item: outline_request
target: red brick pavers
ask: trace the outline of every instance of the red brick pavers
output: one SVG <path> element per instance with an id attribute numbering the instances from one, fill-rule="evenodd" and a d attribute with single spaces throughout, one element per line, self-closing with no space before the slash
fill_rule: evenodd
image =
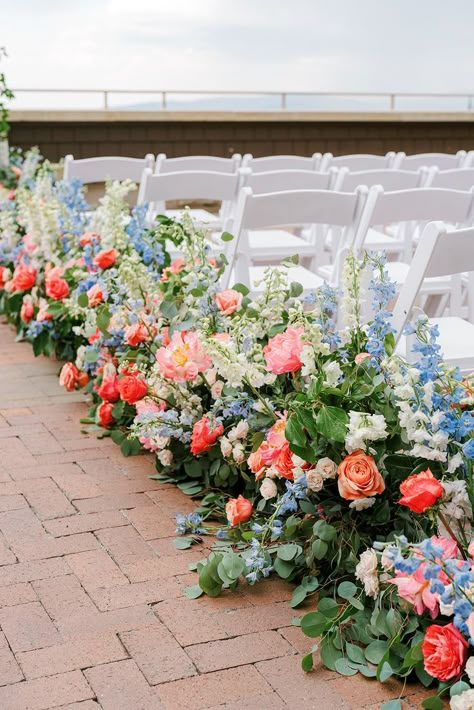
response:
<path id="1" fill-rule="evenodd" d="M 148 455 L 125 459 L 110 439 L 97 440 L 94 432 L 85 432 L 78 419 L 88 412 L 83 394 L 66 394 L 57 384 L 58 363 L 44 358 L 35 359 L 28 343 L 16 343 L 11 329 L 0 323 L 0 709 L 5 710 L 47 710 L 57 708 L 80 710 L 226 710 L 378 708 L 387 699 L 398 697 L 401 685 L 372 683 L 360 677 L 345 679 L 319 665 L 312 674 L 302 674 L 299 660 L 312 644 L 291 622 L 296 613 L 288 605 L 291 587 L 277 579 L 213 599 L 188 600 L 183 594 L 184 587 L 197 581 L 188 566 L 206 553 L 201 547 L 182 552 L 174 548 L 174 512 L 193 509 L 192 502 L 176 488 L 150 480 L 154 462 Z M 415 686 L 404 690 L 403 708 L 419 708 L 424 692 Z"/>

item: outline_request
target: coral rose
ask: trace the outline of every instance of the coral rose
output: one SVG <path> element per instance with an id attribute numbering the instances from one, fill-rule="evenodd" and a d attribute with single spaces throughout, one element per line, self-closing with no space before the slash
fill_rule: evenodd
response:
<path id="1" fill-rule="evenodd" d="M 118 386 L 120 398 L 130 404 L 134 404 L 141 399 L 147 394 L 148 388 L 146 381 L 135 374 L 127 374 L 119 380 Z"/>
<path id="2" fill-rule="evenodd" d="M 436 502 L 444 494 L 444 489 L 441 483 L 435 477 L 429 468 L 424 471 L 410 476 L 400 484 L 400 490 L 403 496 L 397 503 L 409 507 L 413 512 L 422 513 Z"/>
<path id="3" fill-rule="evenodd" d="M 285 331 L 269 339 L 268 343 L 263 349 L 267 366 L 267 370 L 275 374 L 280 374 L 297 371 L 302 365 L 300 358 L 301 353 L 305 344 L 301 339 L 304 332 L 304 326 L 296 328 L 290 325 Z"/>
<path id="4" fill-rule="evenodd" d="M 126 343 L 133 346 L 150 339 L 148 331 L 143 322 L 137 322 L 132 325 L 126 327 L 124 331 L 124 338 Z"/>
<path id="5" fill-rule="evenodd" d="M 101 238 L 100 237 L 97 233 L 93 232 L 86 232 L 80 237 L 79 242 L 81 246 L 85 246 L 92 243 L 94 240 L 98 240 Z"/>
<path id="6" fill-rule="evenodd" d="M 211 368 L 212 360 L 205 352 L 200 345 L 197 333 L 194 332 L 188 333 L 179 332 L 175 331 L 168 346 L 164 347 L 160 347 L 156 353 L 156 358 L 160 370 L 164 377 L 179 382 L 196 379 L 199 373 Z"/>
<path id="7" fill-rule="evenodd" d="M 10 270 L 6 267 L 0 266 L 0 288 L 3 289 L 9 280 L 11 276 L 11 274 Z"/>
<path id="8" fill-rule="evenodd" d="M 9 283 L 9 287 L 10 291 L 30 290 L 35 285 L 37 276 L 37 270 L 32 266 L 21 264 L 15 268 L 12 279 Z"/>
<path id="9" fill-rule="evenodd" d="M 234 289 L 225 289 L 217 293 L 215 297 L 215 301 L 218 308 L 222 315 L 229 315 L 235 312 L 240 306 L 242 301 L 243 295 Z"/>
<path id="10" fill-rule="evenodd" d="M 116 261 L 119 254 L 117 250 L 113 249 L 99 251 L 93 259 L 94 265 L 102 269 L 105 269 L 113 265 Z"/>
<path id="11" fill-rule="evenodd" d="M 235 499 L 229 499 L 225 507 L 227 518 L 232 528 L 239 524 L 248 521 L 252 515 L 252 503 L 241 495 L 240 495 Z"/>
<path id="12" fill-rule="evenodd" d="M 90 288 L 89 288 L 87 292 L 88 300 L 88 306 L 92 307 L 104 301 L 104 297 L 102 289 L 99 284 L 95 284 Z"/>
<path id="13" fill-rule="evenodd" d="M 441 681 L 445 681 L 459 677 L 463 671 L 467 656 L 468 642 L 455 626 L 452 622 L 444 626 L 433 624 L 427 628 L 421 649 L 423 654 L 425 670 L 432 676 Z"/>
<path id="14" fill-rule="evenodd" d="M 98 422 L 102 427 L 107 428 L 115 421 L 112 415 L 112 410 L 114 405 L 110 402 L 104 401 L 99 406 L 96 413 Z"/>
<path id="15" fill-rule="evenodd" d="M 45 290 L 47 296 L 56 300 L 63 300 L 69 293 L 69 286 L 66 280 L 60 276 L 56 269 L 54 269 L 47 274 L 45 281 Z"/>
<path id="16" fill-rule="evenodd" d="M 250 469 L 255 475 L 256 480 L 262 477 L 265 469 L 265 464 L 262 458 L 261 453 L 259 449 L 255 450 L 257 451 L 251 453 L 247 459 L 247 463 Z"/>
<path id="17" fill-rule="evenodd" d="M 385 490 L 385 484 L 372 456 L 366 454 L 360 449 L 358 449 L 345 457 L 338 467 L 338 487 L 340 496 L 347 500 L 355 500 L 375 495 L 381 493 Z"/>
<path id="18" fill-rule="evenodd" d="M 116 402 L 119 398 L 118 379 L 115 374 L 111 374 L 104 376 L 101 384 L 98 388 L 97 391 L 99 395 L 104 401 L 111 402 Z"/>
<path id="19" fill-rule="evenodd" d="M 201 419 L 194 424 L 191 439 L 191 452 L 196 455 L 210 449 L 217 439 L 223 432 L 224 430 L 223 424 L 211 423 L 206 414 Z"/>
<path id="20" fill-rule="evenodd" d="M 78 383 L 79 375 L 79 371 L 77 367 L 71 362 L 66 362 L 63 366 L 60 373 L 59 380 L 59 385 L 64 386 L 67 391 L 73 391 Z"/>
<path id="21" fill-rule="evenodd" d="M 25 323 L 29 323 L 33 319 L 34 311 L 33 303 L 30 296 L 24 296 L 20 312 L 20 316 L 21 320 Z"/>

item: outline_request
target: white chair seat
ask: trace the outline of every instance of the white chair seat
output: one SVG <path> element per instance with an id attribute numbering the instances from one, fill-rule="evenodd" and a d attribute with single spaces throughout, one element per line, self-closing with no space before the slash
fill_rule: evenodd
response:
<path id="1" fill-rule="evenodd" d="M 364 241 L 364 250 L 369 251 L 384 251 L 390 253 L 396 252 L 397 253 L 401 252 L 404 248 L 404 240 L 396 238 L 396 236 L 388 234 L 372 228 L 369 228 Z"/>
<path id="2" fill-rule="evenodd" d="M 434 325 L 438 325 L 440 334 L 437 339 L 437 343 L 441 346 L 441 353 L 444 359 L 452 367 L 458 366 L 463 373 L 474 371 L 474 325 L 458 317 L 443 317 L 430 319 L 430 324 Z M 407 341 L 410 342 L 410 338 L 402 336 L 397 347 L 397 351 L 402 355 L 408 355 L 407 350 Z M 413 355 L 409 358 L 413 360 Z"/>
<path id="3" fill-rule="evenodd" d="M 195 225 L 206 225 L 208 224 L 214 227 L 222 222 L 220 216 L 199 208 L 187 210 Z M 165 215 L 173 219 L 179 220 L 184 212 L 184 209 L 169 209 L 165 210 Z"/>
<path id="4" fill-rule="evenodd" d="M 307 269 L 301 266 L 296 266 L 289 269 L 288 274 L 288 283 L 296 282 L 301 284 L 305 293 L 308 293 L 322 286 L 324 282 L 324 279 Z M 264 289 L 264 284 L 255 285 L 255 281 L 262 281 L 266 266 L 251 266 L 249 270 L 250 274 L 251 290 L 252 293 L 261 293 Z"/>
<path id="5" fill-rule="evenodd" d="M 301 256 L 310 256 L 314 255 L 315 247 L 304 239 L 285 230 L 275 229 L 267 230 L 250 230 L 248 233 L 248 238 L 250 249 L 252 259 L 266 259 L 279 260 L 283 258 L 297 254 Z"/>
<path id="6" fill-rule="evenodd" d="M 420 295 L 451 293 L 451 276 L 439 276 L 437 277 L 429 277 L 425 279 L 420 289 Z M 410 266 L 402 262 L 389 262 L 385 265 L 390 281 L 396 284 L 398 290 L 405 282 L 409 274 Z"/>

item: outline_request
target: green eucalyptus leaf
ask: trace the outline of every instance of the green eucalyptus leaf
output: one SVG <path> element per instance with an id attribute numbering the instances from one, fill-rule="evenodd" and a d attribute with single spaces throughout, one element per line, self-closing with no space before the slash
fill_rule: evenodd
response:
<path id="1" fill-rule="evenodd" d="M 402 707 L 400 698 L 398 698 L 391 700 L 387 701 L 381 706 L 380 710 L 402 710 Z"/>
<path id="2" fill-rule="evenodd" d="M 282 545 L 278 548 L 277 557 L 282 560 L 289 561 L 293 560 L 296 556 L 302 552 L 301 546 L 294 543 L 290 543 Z"/>
<path id="3" fill-rule="evenodd" d="M 306 599 L 308 592 L 303 585 L 298 585 L 293 592 L 290 604 L 290 607 L 295 608 Z"/>
<path id="4" fill-rule="evenodd" d="M 189 586 L 185 588 L 184 592 L 185 596 L 189 598 L 190 599 L 195 599 L 199 597 L 204 593 L 201 587 L 197 584 L 198 585 Z"/>
<path id="5" fill-rule="evenodd" d="M 385 654 L 387 649 L 387 645 L 385 641 L 377 640 L 368 645 L 365 651 L 365 658 L 370 662 L 377 666 Z"/>
<path id="6" fill-rule="evenodd" d="M 364 654 L 362 649 L 358 646 L 354 644 L 347 642 L 346 645 L 346 653 L 350 660 L 356 663 L 361 664 L 365 664 L 366 662 Z"/>
<path id="7" fill-rule="evenodd" d="M 303 657 L 301 663 L 302 670 L 305 672 L 310 672 L 313 668 L 313 653 L 309 653 L 304 656 Z"/>
<path id="8" fill-rule="evenodd" d="M 357 674 L 358 672 L 357 668 L 352 667 L 348 662 L 346 658 L 342 657 L 335 660 L 335 670 L 342 675 L 347 676 L 352 676 Z"/>
<path id="9" fill-rule="evenodd" d="M 301 618 L 300 626 L 304 634 L 312 638 L 320 636 L 328 624 L 328 619 L 323 614 L 318 611 L 314 611 L 306 614 Z"/>
<path id="10" fill-rule="evenodd" d="M 312 544 L 312 550 L 313 554 L 316 559 L 320 560 L 324 558 L 328 550 L 328 544 L 324 541 L 320 539 L 316 539 Z"/>
<path id="11" fill-rule="evenodd" d="M 345 599 L 351 599 L 356 594 L 357 590 L 356 585 L 348 581 L 344 581 L 338 585 L 337 592 L 338 596 Z"/>
<path id="12" fill-rule="evenodd" d="M 187 549 L 191 547 L 193 543 L 192 539 L 191 539 L 187 537 L 179 537 L 174 539 L 173 543 L 176 548 L 182 550 Z"/>
<path id="13" fill-rule="evenodd" d="M 421 706 L 427 710 L 443 710 L 444 704 L 440 697 L 438 695 L 434 695 L 427 698 L 422 701 Z"/>

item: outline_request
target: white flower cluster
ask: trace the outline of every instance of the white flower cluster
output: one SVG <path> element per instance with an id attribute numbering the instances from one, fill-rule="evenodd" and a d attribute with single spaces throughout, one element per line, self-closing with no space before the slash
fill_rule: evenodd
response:
<path id="1" fill-rule="evenodd" d="M 240 420 L 228 433 L 227 435 L 220 438 L 220 446 L 222 454 L 227 460 L 232 458 L 235 463 L 240 464 L 244 462 L 246 458 L 244 440 L 248 434 L 249 428 L 248 422 L 244 420 Z"/>
<path id="2" fill-rule="evenodd" d="M 386 422 L 383 415 L 371 414 L 361 412 L 349 411 L 349 419 L 348 432 L 345 438 L 345 447 L 348 453 L 350 453 L 358 449 L 366 450 L 367 442 L 374 441 L 386 438 L 388 434 Z"/>
<path id="3" fill-rule="evenodd" d="M 370 597 L 377 598 L 379 590 L 378 560 L 377 555 L 373 549 L 367 549 L 360 555 L 360 560 L 355 569 L 355 577 L 364 584 L 364 590 L 366 595 Z"/>
<path id="4" fill-rule="evenodd" d="M 299 475 L 305 474 L 306 476 L 307 487 L 314 492 L 317 492 L 321 490 L 324 484 L 325 480 L 335 478 L 337 473 L 337 466 L 333 460 L 327 457 L 319 459 L 314 469 L 307 471 L 301 470 Z M 295 470 L 295 478 L 299 477 L 298 476 Z"/>
<path id="5" fill-rule="evenodd" d="M 101 238 L 101 248 L 106 250 L 114 248 L 121 252 L 128 246 L 129 239 L 125 229 L 126 223 L 126 216 L 128 212 L 128 208 L 125 198 L 137 186 L 130 180 L 126 180 L 122 182 L 116 181 L 107 183 L 105 195 L 99 201 L 99 207 L 95 210 L 91 228 L 92 230 L 99 233 Z"/>
<path id="6" fill-rule="evenodd" d="M 441 507 L 441 511 L 447 519 L 454 532 L 463 531 L 464 534 L 471 532 L 472 509 L 466 486 L 465 480 L 457 480 L 449 481 L 445 480 L 442 484 L 444 489 L 444 494 Z M 450 538 L 450 534 L 446 529 L 443 523 L 439 519 L 439 535 Z"/>

